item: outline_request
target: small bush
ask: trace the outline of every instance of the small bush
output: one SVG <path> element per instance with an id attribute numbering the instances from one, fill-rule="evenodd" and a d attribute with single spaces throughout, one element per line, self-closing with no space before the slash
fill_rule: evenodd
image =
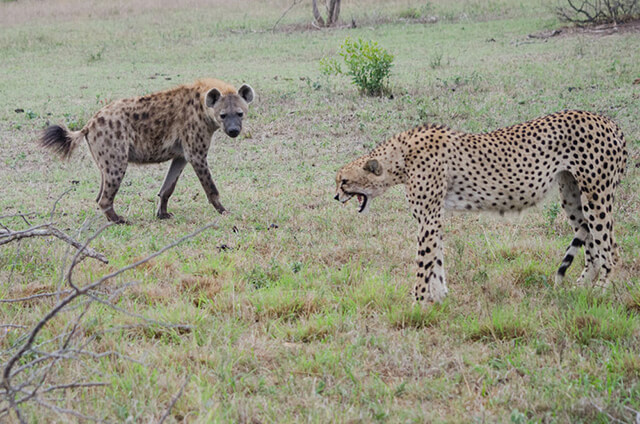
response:
<path id="1" fill-rule="evenodd" d="M 561 6 L 557 8 L 557 13 L 561 19 L 580 25 L 602 24 L 609 23 L 618 23 L 632 20 L 640 18 L 640 1 L 636 0 L 563 0 L 567 4 L 566 8 Z"/>
<path id="2" fill-rule="evenodd" d="M 323 58 L 320 63 L 322 73 L 326 75 L 336 75 L 345 74 L 351 77 L 353 83 L 359 88 L 362 93 L 369 95 L 383 95 L 389 93 L 388 82 L 394 57 L 383 48 L 373 41 L 364 41 L 360 39 L 353 41 L 347 38 L 340 47 L 339 54 L 344 60 L 347 67 L 347 71 L 343 71 L 341 65 L 336 59 L 328 58 Z"/>
<path id="3" fill-rule="evenodd" d="M 422 16 L 420 10 L 414 7 L 410 7 L 401 11 L 400 10 L 399 17 L 402 19 L 418 19 Z"/>

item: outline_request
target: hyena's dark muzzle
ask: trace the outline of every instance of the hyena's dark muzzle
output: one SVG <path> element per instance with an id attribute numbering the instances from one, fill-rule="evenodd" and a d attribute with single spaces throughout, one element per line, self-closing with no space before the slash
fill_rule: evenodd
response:
<path id="1" fill-rule="evenodd" d="M 237 137 L 240 133 L 242 129 L 242 117 L 238 114 L 228 114 L 223 121 L 224 132 L 229 136 L 233 138 Z"/>

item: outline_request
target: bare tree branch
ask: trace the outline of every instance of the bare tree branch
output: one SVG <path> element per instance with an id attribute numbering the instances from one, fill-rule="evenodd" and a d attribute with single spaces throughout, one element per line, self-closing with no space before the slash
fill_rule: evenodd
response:
<path id="1" fill-rule="evenodd" d="M 580 26 L 610 23 L 616 25 L 620 22 L 631 20 L 640 17 L 640 9 L 638 0 L 566 0 L 568 7 L 558 7 L 556 11 L 560 18 Z"/>
<path id="2" fill-rule="evenodd" d="M 594 407 L 601 413 L 606 415 L 611 421 L 612 422 L 618 423 L 625 424 L 625 421 L 620 420 L 615 417 L 611 415 L 598 405 L 592 400 L 590 402 L 592 405 Z"/>
<path id="3" fill-rule="evenodd" d="M 50 223 L 42 224 L 22 231 L 0 230 L 0 245 L 6 244 L 15 240 L 19 240 L 24 238 L 37 237 L 45 237 L 54 236 L 64 241 L 77 249 L 81 249 L 83 256 L 88 256 L 107 264 L 108 260 L 104 255 L 90 248 L 86 247 L 83 250 L 83 245 L 66 234 L 54 226 Z"/>
<path id="4" fill-rule="evenodd" d="M 85 383 L 73 383 L 61 385 L 51 386 L 41 392 L 44 393 L 50 392 L 56 390 L 65 390 L 77 388 L 98 387 L 107 386 L 109 383 L 97 382 L 89 382 Z"/>
<path id="5" fill-rule="evenodd" d="M 62 408 L 44 401 L 40 398 L 36 398 L 35 401 L 40 405 L 51 410 L 56 412 L 61 415 L 71 415 L 85 420 L 103 423 L 105 421 L 101 419 L 93 417 L 83 414 L 71 409 Z"/>
<path id="6" fill-rule="evenodd" d="M 288 7 L 278 19 L 272 28 L 272 32 L 275 31 L 275 30 L 277 26 L 280 22 L 292 8 L 298 4 L 301 0 L 293 0 L 292 4 Z"/>
<path id="7" fill-rule="evenodd" d="M 59 197 L 55 200 L 50 213 L 50 220 L 53 221 L 53 216 L 54 216 L 57 205 L 59 202 L 65 195 L 74 190 L 74 189 L 75 188 L 71 187 L 65 191 L 61 194 L 60 193 Z"/>
<path id="8" fill-rule="evenodd" d="M 20 298 L 6 299 L 0 299 L 0 303 L 14 303 L 25 302 L 40 298 L 47 297 L 57 296 L 61 294 L 67 294 L 73 292 L 70 290 L 65 290 L 65 291 L 41 293 L 25 297 Z"/>
<path id="9" fill-rule="evenodd" d="M 156 326 L 163 328 L 183 330 L 192 329 L 187 325 L 163 323 L 129 311 L 113 303 L 115 297 L 136 283 L 130 282 L 117 285 L 115 293 L 111 290 L 101 291 L 100 287 L 106 282 L 130 270 L 147 262 L 183 242 L 218 224 L 211 223 L 171 243 L 142 259 L 112 272 L 84 286 L 77 285 L 73 280 L 73 270 L 89 252 L 93 252 L 88 246 L 109 225 L 101 226 L 83 245 L 60 231 L 75 244 L 65 240 L 76 249 L 62 281 L 68 288 L 14 299 L 1 299 L 0 303 L 28 302 L 45 298 L 58 297 L 56 304 L 25 334 L 20 336 L 4 353 L 11 356 L 3 365 L 0 380 L 0 418 L 8 415 L 21 423 L 26 422 L 23 408 L 28 404 L 41 406 L 61 416 L 72 416 L 82 420 L 104 422 L 99 418 L 89 416 L 75 410 L 61 407 L 55 394 L 64 391 L 104 386 L 108 384 L 94 381 L 85 382 L 81 381 L 63 382 L 50 381 L 56 375 L 54 371 L 60 362 L 69 361 L 89 367 L 102 357 L 114 356 L 143 365 L 144 363 L 115 351 L 93 352 L 87 347 L 102 334 L 129 328 Z M 93 330 L 90 336 L 86 336 L 82 329 L 81 323 L 90 306 L 96 302 L 107 306 L 118 312 L 131 316 L 142 323 L 138 325 L 120 326 L 97 332 Z M 62 313 L 71 313 L 79 308 L 83 310 L 79 313 L 73 313 L 61 333 L 43 341 L 36 341 L 42 330 L 50 321 Z M 0 242 L 12 236 L 14 240 L 27 237 L 35 231 L 50 230 L 52 224 L 43 224 L 23 231 L 0 230 Z M 167 409 L 163 420 L 168 416 L 187 384 L 188 378 Z M 27 328 L 16 324 L 1 324 L 0 329 Z M 102 375 L 98 372 L 86 375 Z M 52 235 L 61 238 L 57 233 Z M 55 204 L 51 213 L 55 212 Z"/>
<path id="10" fill-rule="evenodd" d="M 163 424 L 166 419 L 169 415 L 172 409 L 177 401 L 181 396 L 184 390 L 190 379 L 190 377 L 187 377 L 178 392 L 173 398 L 171 402 L 168 406 L 166 410 L 163 415 L 158 422 L 158 424 Z"/>

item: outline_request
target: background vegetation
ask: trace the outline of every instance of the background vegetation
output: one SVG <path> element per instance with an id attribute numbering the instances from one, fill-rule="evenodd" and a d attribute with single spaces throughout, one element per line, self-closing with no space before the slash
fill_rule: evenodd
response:
<path id="1" fill-rule="evenodd" d="M 640 167 L 640 84 L 640 34 L 633 24 L 605 32 L 561 28 L 552 0 L 347 1 L 342 4 L 340 19 L 357 24 L 321 31 L 311 29 L 309 4 L 295 6 L 273 31 L 274 24 L 291 2 L 275 0 L 114 2 L 67 0 L 0 2 L 0 215 L 34 212 L 34 219 L 46 219 L 57 197 L 71 186 L 75 189 L 59 201 L 54 218 L 61 228 L 84 240 L 104 222 L 94 202 L 100 179 L 85 146 L 67 163 L 61 163 L 36 147 L 34 140 L 45 124 L 63 122 L 78 129 L 100 107 L 114 99 L 160 90 L 204 76 L 214 76 L 238 85 L 248 81 L 258 92 L 243 136 L 233 140 L 217 133 L 210 154 L 210 167 L 230 215 L 220 218 L 217 227 L 115 280 L 114 284 L 139 281 L 117 297 L 117 306 L 155 320 L 190 326 L 142 331 L 131 317 L 99 305 L 90 308 L 80 323 L 83 335 L 100 334 L 91 342 L 93 351 L 117 351 L 139 363 L 111 355 L 90 360 L 89 366 L 66 361 L 55 369 L 54 379 L 61 384 L 85 374 L 107 385 L 67 390 L 57 400 L 59 406 L 111 421 L 157 421 L 185 380 L 189 381 L 166 422 L 412 422 L 583 422 L 632 421 L 640 407 Z M 551 278 L 572 235 L 554 193 L 543 206 L 506 220 L 488 215 L 459 214 L 447 218 L 445 262 L 451 291 L 448 301 L 423 312 L 413 308 L 409 292 L 414 273 L 414 224 L 399 186 L 373 203 L 370 215 L 359 216 L 354 205 L 342 207 L 332 200 L 335 170 L 390 136 L 427 120 L 474 133 L 516 123 L 565 108 L 587 109 L 614 118 L 625 131 L 630 151 L 629 166 L 617 196 L 616 221 L 622 261 L 610 287 L 573 287 L 583 262 L 581 254 L 569 272 L 565 286 L 553 287 Z M 83 285 L 155 251 L 217 217 L 191 169 L 186 170 L 169 205 L 176 218 L 167 222 L 154 219 L 157 195 L 167 164 L 129 168 L 115 206 L 132 224 L 108 228 L 91 245 L 111 259 L 109 265 L 87 260 L 75 269 L 75 282 Z M 14 298 L 49 291 L 61 281 L 66 247 L 48 240 L 32 240 L 0 249 L 0 298 Z M 325 78 L 320 72 L 319 59 L 333 55 L 346 37 L 376 40 L 395 57 L 389 85 L 394 98 L 361 96 L 347 78 Z M 31 327 L 54 305 L 55 298 L 0 306 L 0 323 Z M 65 422 L 79 418 L 28 405 L 23 411 L 30 422 Z M 25 329 L 1 327 L 0 362 L 4 363 Z M 47 338 L 64 330 L 66 315 L 46 326 Z M 2 222 L 17 228 L 24 223 L 16 218 Z"/>

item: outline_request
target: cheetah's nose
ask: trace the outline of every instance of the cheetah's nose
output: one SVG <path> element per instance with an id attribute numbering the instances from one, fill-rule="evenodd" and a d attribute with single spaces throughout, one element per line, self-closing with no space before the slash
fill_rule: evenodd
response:
<path id="1" fill-rule="evenodd" d="M 339 201 L 339 196 L 337 193 L 336 196 L 333 198 L 337 201 Z"/>

